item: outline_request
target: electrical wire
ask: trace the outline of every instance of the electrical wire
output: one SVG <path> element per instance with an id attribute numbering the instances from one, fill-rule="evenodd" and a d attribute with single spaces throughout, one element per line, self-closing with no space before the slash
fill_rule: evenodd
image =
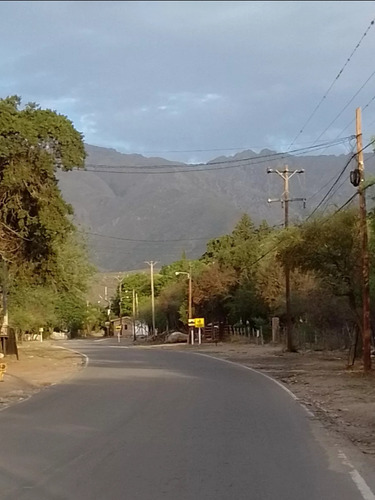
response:
<path id="1" fill-rule="evenodd" d="M 356 155 L 354 154 L 353 154 L 342 169 L 334 182 L 331 187 L 327 192 L 322 199 L 311 213 L 307 218 L 306 220 L 309 220 L 314 214 L 323 204 L 327 199 L 328 202 L 327 198 L 329 199 L 334 195 L 329 196 L 332 192 L 334 188 L 338 183 L 345 172 L 347 168 Z"/>
<path id="2" fill-rule="evenodd" d="M 327 90 L 306 121 L 296 136 L 289 145 L 288 150 L 293 146 L 298 138 L 303 132 L 306 127 L 309 123 L 320 107 L 337 81 L 341 76 L 346 67 L 350 61 L 354 54 L 358 49 L 368 32 L 374 24 L 375 19 L 373 19 L 365 31 L 357 44 L 343 66 L 338 73 Z"/>
<path id="3" fill-rule="evenodd" d="M 336 187 L 329 197 L 326 201 L 325 206 L 322 210 L 322 214 L 324 214 L 327 209 L 329 205 L 328 203 L 342 187 L 344 184 L 348 182 L 348 179 L 345 177 L 341 183 L 337 186 Z"/>
<path id="4" fill-rule="evenodd" d="M 351 125 L 355 122 L 355 118 L 353 118 L 341 131 L 336 137 L 334 140 L 338 139 L 345 130 Z M 362 109 L 362 112 L 364 112 L 371 104 L 375 99 L 375 94 L 367 103 Z M 375 121 L 368 125 L 371 126 Z"/>
<path id="5" fill-rule="evenodd" d="M 334 212 L 325 219 L 322 223 L 325 223 L 330 220 L 342 210 L 358 195 L 358 191 L 356 191 L 349 199 Z M 279 247 L 283 242 L 282 240 L 279 240 L 272 248 L 263 254 L 257 259 L 253 262 L 248 265 L 252 266 L 256 264 L 268 255 Z M 308 219 L 307 219 L 299 225 L 293 226 L 296 227 L 301 227 L 306 223 Z"/>
<path id="6" fill-rule="evenodd" d="M 292 152 L 276 153 L 247 158 L 217 162 L 211 162 L 204 164 L 193 165 L 187 168 L 186 165 L 175 165 L 173 170 L 152 170 L 142 171 L 145 169 L 169 168 L 174 165 L 136 166 L 110 166 L 105 169 L 101 169 L 103 165 L 86 165 L 90 167 L 83 170 L 78 169 L 77 171 L 99 173 L 132 174 L 140 175 L 145 174 L 162 174 L 196 172 L 202 172 L 227 169 L 248 166 L 253 166 L 283 159 L 290 157 Z M 305 148 L 300 148 L 293 151 L 297 153 L 293 156 L 301 156 L 312 151 L 317 151 L 338 145 L 354 138 L 356 136 L 349 136 L 339 140 Z M 245 164 L 236 164 L 240 162 L 252 162 Z M 109 170 L 113 168 L 117 169 L 121 168 L 123 170 Z M 135 170 L 124 170 L 129 168 Z"/>
<path id="7" fill-rule="evenodd" d="M 328 141 L 317 145 L 315 144 L 301 148 L 297 148 L 291 151 L 276 153 L 267 153 L 267 154 L 229 160 L 230 159 L 219 161 L 210 161 L 206 163 L 189 164 L 189 168 L 208 166 L 237 163 L 250 160 L 276 157 L 287 154 L 288 155 L 295 153 L 319 149 L 323 147 L 334 146 L 351 139 L 355 136 L 348 136 L 332 141 Z M 146 165 L 130 165 L 110 166 L 103 164 L 86 164 L 86 166 L 95 167 L 122 168 L 146 169 L 153 168 L 169 168 L 173 167 L 178 168 L 183 168 L 188 165 L 184 163 L 176 163 L 178 164 L 168 163 L 170 164 Z"/>
<path id="8" fill-rule="evenodd" d="M 348 107 L 351 104 L 355 98 L 367 84 L 374 76 L 375 74 L 375 69 L 371 74 L 358 90 L 349 100 L 337 115 L 316 139 L 314 142 L 315 144 L 325 133 L 336 121 Z"/>
<path id="9" fill-rule="evenodd" d="M 309 197 L 308 197 L 306 201 L 308 202 L 313 198 L 322 192 L 327 186 L 331 184 L 331 182 L 335 180 L 337 174 L 336 174 L 331 178 L 317 191 Z"/>
<path id="10" fill-rule="evenodd" d="M 92 236 L 100 237 L 130 242 L 136 242 L 159 243 L 177 242 L 184 241 L 196 241 L 213 239 L 218 237 L 211 237 L 189 238 L 167 239 L 156 240 L 150 239 L 143 239 L 125 238 L 107 235 L 85 231 L 78 231 L 78 232 Z"/>
<path id="11" fill-rule="evenodd" d="M 311 213 L 307 218 L 305 221 L 309 220 L 311 218 L 327 199 L 332 192 L 335 187 L 338 183 L 348 167 L 352 160 L 356 157 L 358 153 L 363 151 L 373 144 L 370 141 L 367 145 L 362 148 L 362 150 L 355 153 L 351 155 L 351 156 L 342 169 L 331 187 L 320 202 Z M 332 194 L 329 199 L 333 196 Z"/>
<path id="12" fill-rule="evenodd" d="M 82 231 L 78 230 L 77 233 L 93 236 L 122 241 L 131 242 L 136 242 L 159 243 L 179 242 L 198 241 L 206 241 L 220 238 L 220 237 L 224 235 L 218 236 L 210 236 L 195 238 L 189 238 L 167 239 L 156 240 L 150 239 L 142 239 L 126 238 L 115 236 L 107 235 L 86 231 Z M 278 223 L 269 227 L 274 228 L 284 225 L 282 223 Z"/>

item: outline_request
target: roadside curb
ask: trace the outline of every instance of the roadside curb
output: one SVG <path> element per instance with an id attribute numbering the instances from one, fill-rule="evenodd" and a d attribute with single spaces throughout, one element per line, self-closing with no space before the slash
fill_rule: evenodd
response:
<path id="1" fill-rule="evenodd" d="M 81 352 L 64 346 L 55 345 L 52 347 L 63 349 L 79 355 L 80 356 L 84 359 L 84 363 L 83 364 L 82 369 L 86 369 L 88 367 L 89 363 L 89 357 L 85 354 Z"/>

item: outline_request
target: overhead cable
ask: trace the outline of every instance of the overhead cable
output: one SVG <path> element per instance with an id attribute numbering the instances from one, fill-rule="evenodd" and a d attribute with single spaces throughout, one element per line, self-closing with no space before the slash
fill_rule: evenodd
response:
<path id="1" fill-rule="evenodd" d="M 306 127 L 309 123 L 320 107 L 337 81 L 341 76 L 343 72 L 353 56 L 360 46 L 363 40 L 373 25 L 374 25 L 375 19 L 373 19 L 354 48 L 350 55 L 347 59 L 345 63 L 336 76 L 327 90 L 306 121 L 298 133 L 289 145 L 288 150 L 294 145 L 296 141 L 303 132 Z"/>
<path id="2" fill-rule="evenodd" d="M 337 115 L 316 139 L 314 143 L 316 143 L 325 133 L 336 121 L 348 107 L 353 101 L 355 98 L 360 92 L 374 76 L 375 74 L 375 69 L 371 74 L 358 90 L 349 100 Z"/>
<path id="3" fill-rule="evenodd" d="M 78 169 L 78 171 L 100 173 L 129 174 L 159 174 L 202 172 L 227 169 L 248 166 L 253 166 L 291 157 L 291 152 L 281 152 L 253 157 L 217 162 L 211 162 L 204 164 L 200 164 L 188 166 L 186 164 L 182 165 L 175 165 L 173 170 L 156 170 L 159 168 L 170 168 L 174 165 L 136 166 L 108 166 L 105 170 L 102 165 L 98 165 L 88 164 L 85 170 Z M 350 136 L 339 140 L 305 148 L 300 148 L 295 150 L 295 156 L 300 156 L 312 151 L 317 151 L 338 145 L 354 138 L 354 136 Z M 113 169 L 122 169 L 120 170 L 111 170 Z M 249 162 L 247 164 L 243 162 Z"/>

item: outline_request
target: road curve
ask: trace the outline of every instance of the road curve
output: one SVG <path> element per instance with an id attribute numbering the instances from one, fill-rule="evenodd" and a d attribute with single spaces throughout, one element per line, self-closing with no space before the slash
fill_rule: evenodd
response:
<path id="1" fill-rule="evenodd" d="M 141 348 L 127 348 L 110 340 L 103 342 L 80 341 L 69 343 L 90 357 L 87 368 L 65 383 L 48 388 L 29 399 L 0 413 L 0 498 L 6 500 L 306 500 L 371 500 L 353 481 L 347 467 L 321 445 L 321 438 L 312 427 L 308 414 L 282 389 L 260 374 L 210 358 L 179 351 Z"/>

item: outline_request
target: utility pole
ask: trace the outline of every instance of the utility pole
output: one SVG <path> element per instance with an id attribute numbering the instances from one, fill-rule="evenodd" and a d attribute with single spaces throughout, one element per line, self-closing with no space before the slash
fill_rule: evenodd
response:
<path id="1" fill-rule="evenodd" d="M 194 343 L 194 327 L 189 326 L 189 319 L 193 319 L 192 302 L 192 265 L 190 262 L 189 267 L 189 272 L 182 272 L 177 271 L 175 272 L 176 276 L 182 274 L 187 275 L 188 279 L 188 325 L 190 330 L 190 334 L 191 342 Z"/>
<path id="2" fill-rule="evenodd" d="M 4 314 L 3 323 L 3 334 L 8 335 L 9 318 L 8 315 L 8 271 L 7 264 L 5 260 L 3 260 L 3 310 Z"/>
<path id="3" fill-rule="evenodd" d="M 304 206 L 305 208 L 306 198 L 290 198 L 289 183 L 289 179 L 296 174 L 304 173 L 304 169 L 293 170 L 289 170 L 288 166 L 286 165 L 283 170 L 273 169 L 267 168 L 267 174 L 272 173 L 276 173 L 284 180 L 284 190 L 281 199 L 268 199 L 268 203 L 277 202 L 281 202 L 282 206 L 284 206 L 284 227 L 287 228 L 289 224 L 289 202 L 296 201 L 303 201 Z M 284 265 L 285 279 L 286 309 L 286 332 L 287 352 L 294 352 L 295 348 L 293 344 L 292 329 L 291 313 L 290 290 L 290 267 L 287 259 Z"/>
<path id="4" fill-rule="evenodd" d="M 188 313 L 189 319 L 192 319 L 193 317 L 192 304 L 192 265 L 190 262 L 189 267 L 189 275 L 188 273 L 189 281 L 189 298 Z"/>
<path id="5" fill-rule="evenodd" d="M 122 317 L 122 282 L 123 278 L 121 276 L 117 276 L 116 278 L 119 282 L 119 291 L 118 289 L 119 297 L 119 314 L 120 320 L 121 332 L 122 334 L 122 328 L 123 324 Z"/>
<path id="6" fill-rule="evenodd" d="M 108 301 L 108 289 L 106 285 L 104 288 L 104 299 L 107 303 L 107 314 L 108 320 L 107 318 L 108 324 L 108 336 L 110 336 L 110 301 Z"/>
<path id="7" fill-rule="evenodd" d="M 136 341 L 136 294 L 135 289 L 132 290 L 133 296 L 132 306 L 133 322 L 133 340 Z"/>
<path id="8" fill-rule="evenodd" d="M 356 132 L 357 154 L 359 181 L 358 187 L 359 203 L 360 228 L 361 246 L 362 285 L 362 329 L 363 351 L 363 359 L 364 371 L 367 372 L 371 370 L 371 341 L 370 318 L 370 303 L 369 280 L 369 263 L 368 240 L 367 222 L 366 199 L 364 169 L 364 162 L 362 138 L 361 115 L 361 108 L 356 108 Z"/>
<path id="9" fill-rule="evenodd" d="M 150 261 L 151 262 L 146 261 L 145 263 L 149 265 L 150 265 L 151 283 L 151 294 L 152 314 L 152 325 L 153 335 L 155 335 L 155 307 L 154 288 L 154 278 L 153 274 L 154 266 L 158 262 Z"/>

